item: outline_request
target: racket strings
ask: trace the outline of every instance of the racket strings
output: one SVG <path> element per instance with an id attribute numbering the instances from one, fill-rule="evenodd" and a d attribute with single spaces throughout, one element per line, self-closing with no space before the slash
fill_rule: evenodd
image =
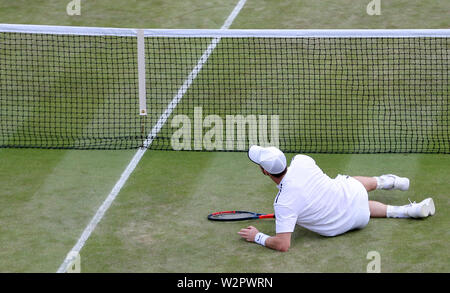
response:
<path id="1" fill-rule="evenodd" d="M 237 219 L 246 218 L 250 218 L 256 216 L 252 213 L 247 213 L 237 212 L 235 213 L 219 213 L 211 215 L 212 218 L 217 219 Z"/>

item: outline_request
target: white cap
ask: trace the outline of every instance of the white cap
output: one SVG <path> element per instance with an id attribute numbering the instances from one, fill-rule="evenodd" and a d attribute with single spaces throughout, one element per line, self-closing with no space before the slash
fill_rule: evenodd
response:
<path id="1" fill-rule="evenodd" d="M 249 148 L 248 155 L 251 161 L 261 166 L 265 170 L 271 174 L 278 174 L 284 171 L 287 165 L 286 160 L 284 153 L 275 147 L 263 147 L 254 145 Z"/>

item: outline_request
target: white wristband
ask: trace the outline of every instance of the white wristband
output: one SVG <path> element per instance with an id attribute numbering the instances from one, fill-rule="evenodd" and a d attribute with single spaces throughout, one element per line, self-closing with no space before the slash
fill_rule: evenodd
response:
<path id="1" fill-rule="evenodd" d="M 271 237 L 263 233 L 260 232 L 256 234 L 254 242 L 263 246 L 265 246 L 265 242 L 267 238 Z"/>

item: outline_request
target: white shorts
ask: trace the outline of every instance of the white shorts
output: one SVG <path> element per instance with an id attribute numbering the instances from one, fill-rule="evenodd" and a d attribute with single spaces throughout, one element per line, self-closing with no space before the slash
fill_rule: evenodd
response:
<path id="1" fill-rule="evenodd" d="M 351 215 L 349 228 L 346 230 L 348 231 L 356 229 L 361 229 L 365 227 L 368 223 L 370 219 L 370 211 L 369 206 L 368 193 L 363 184 L 354 178 L 350 176 L 346 175 L 338 175 L 335 179 L 340 181 L 346 193 L 351 194 L 353 199 L 350 204 L 351 204 L 352 215 Z"/>

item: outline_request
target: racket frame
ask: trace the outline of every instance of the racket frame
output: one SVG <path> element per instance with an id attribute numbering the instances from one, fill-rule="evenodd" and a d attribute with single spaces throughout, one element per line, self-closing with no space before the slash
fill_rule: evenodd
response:
<path id="1" fill-rule="evenodd" d="M 258 213 L 247 211 L 232 210 L 230 211 L 225 211 L 215 212 L 208 215 L 208 220 L 217 221 L 241 221 L 257 219 L 262 219 L 275 218 L 275 214 L 266 214 Z M 214 216 L 224 214 L 238 214 L 240 213 L 244 213 L 251 214 L 251 216 L 244 217 L 240 218 L 227 218 L 229 219 L 214 218 Z"/>

